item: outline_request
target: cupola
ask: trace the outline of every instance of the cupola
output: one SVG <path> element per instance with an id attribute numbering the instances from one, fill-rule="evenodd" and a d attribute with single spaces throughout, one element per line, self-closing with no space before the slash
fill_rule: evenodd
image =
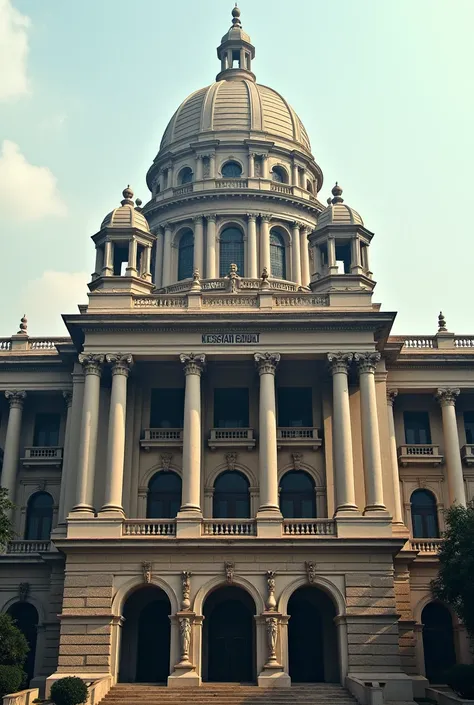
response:
<path id="1" fill-rule="evenodd" d="M 240 18 L 241 12 L 236 3 L 232 11 L 232 25 L 228 32 L 222 37 L 221 43 L 217 49 L 217 55 L 221 62 L 221 70 L 215 81 L 238 79 L 244 78 L 255 81 L 255 76 L 251 70 L 251 63 L 255 56 L 255 48 L 252 44 L 249 35 L 243 31 Z"/>

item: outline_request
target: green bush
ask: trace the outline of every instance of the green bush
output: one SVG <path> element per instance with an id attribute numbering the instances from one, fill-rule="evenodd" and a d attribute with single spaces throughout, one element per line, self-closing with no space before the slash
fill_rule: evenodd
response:
<path id="1" fill-rule="evenodd" d="M 469 699 L 474 699 L 474 665 L 458 664 L 450 669 L 447 674 L 446 681 L 449 686 L 462 698 Z"/>
<path id="2" fill-rule="evenodd" d="M 19 630 L 11 616 L 3 612 L 0 616 L 0 665 L 17 665 L 22 666 L 30 649 L 28 643 L 23 633 Z"/>
<path id="3" fill-rule="evenodd" d="M 50 695 L 51 699 L 55 705 L 80 705 L 86 702 L 88 693 L 86 685 L 82 679 L 77 677 L 65 677 L 54 682 L 52 686 Z"/>
<path id="4" fill-rule="evenodd" d="M 0 665 L 0 698 L 2 698 L 6 695 L 16 692 L 21 688 L 25 678 L 25 674 L 20 666 L 16 665 Z"/>

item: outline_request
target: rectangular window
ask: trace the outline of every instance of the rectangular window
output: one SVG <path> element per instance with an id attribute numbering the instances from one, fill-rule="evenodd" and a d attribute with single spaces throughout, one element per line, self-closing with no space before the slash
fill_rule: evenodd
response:
<path id="1" fill-rule="evenodd" d="M 429 413 L 424 411 L 418 412 L 406 411 L 404 414 L 405 440 L 407 444 L 411 445 L 416 444 L 431 444 L 431 437 L 429 417 Z"/>
<path id="2" fill-rule="evenodd" d="M 183 428 L 184 410 L 184 388 L 159 388 L 151 390 L 150 428 Z"/>
<path id="3" fill-rule="evenodd" d="M 214 390 L 214 428 L 249 428 L 249 390 L 246 388 L 219 388 Z"/>
<path id="4" fill-rule="evenodd" d="M 53 447 L 59 445 L 60 414 L 48 413 L 37 413 L 35 419 L 33 446 L 44 446 Z"/>
<path id="5" fill-rule="evenodd" d="M 468 411 L 464 413 L 464 422 L 466 438 L 466 444 L 474 444 L 474 411 Z"/>
<path id="6" fill-rule="evenodd" d="M 280 387 L 277 389 L 278 411 L 278 427 L 313 427 L 312 399 L 312 389 L 308 387 Z"/>

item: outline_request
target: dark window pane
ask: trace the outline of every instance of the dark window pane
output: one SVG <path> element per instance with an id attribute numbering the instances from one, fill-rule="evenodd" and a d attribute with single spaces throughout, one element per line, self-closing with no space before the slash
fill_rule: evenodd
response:
<path id="1" fill-rule="evenodd" d="M 249 424 L 249 390 L 245 388 L 220 388 L 214 390 L 214 428 L 248 428 Z"/>
<path id="2" fill-rule="evenodd" d="M 421 489 L 413 492 L 411 496 L 411 504 L 412 524 L 413 534 L 414 538 L 439 538 L 439 529 L 437 513 L 436 500 L 432 493 L 427 490 Z"/>
<path id="3" fill-rule="evenodd" d="M 192 232 L 186 232 L 181 238 L 179 244 L 178 267 L 178 280 L 189 278 L 193 276 L 194 245 L 194 236 Z"/>
<path id="4" fill-rule="evenodd" d="M 431 438 L 429 418 L 428 412 L 407 412 L 404 412 L 405 440 L 407 444 L 431 444 Z"/>
<path id="5" fill-rule="evenodd" d="M 26 524 L 25 539 L 30 540 L 49 540 L 52 526 L 53 510 L 53 499 L 49 493 L 45 492 L 38 492 L 30 497 L 27 508 L 27 519 Z"/>
<path id="6" fill-rule="evenodd" d="M 313 427 L 312 406 L 312 389 L 303 387 L 280 387 L 277 389 L 278 407 L 278 426 L 283 427 Z"/>
<path id="7" fill-rule="evenodd" d="M 33 446 L 58 446 L 59 440 L 60 415 L 51 413 L 40 413 L 36 415 L 35 423 Z"/>
<path id="8" fill-rule="evenodd" d="M 220 277 L 226 276 L 229 272 L 231 264 L 236 264 L 238 275 L 243 276 L 244 272 L 244 245 L 242 232 L 236 228 L 227 228 L 220 234 Z"/>
<path id="9" fill-rule="evenodd" d="M 242 174 L 242 169 L 240 165 L 236 162 L 228 162 L 222 166 L 222 176 L 226 178 L 240 178 Z"/>
<path id="10" fill-rule="evenodd" d="M 162 388 L 160 389 L 152 389 L 151 398 L 150 428 L 182 428 L 184 415 L 184 388 Z"/>
<path id="11" fill-rule="evenodd" d="M 474 412 L 470 411 L 464 413 L 464 420 L 466 439 L 466 444 L 474 444 Z"/>
<path id="12" fill-rule="evenodd" d="M 273 231 L 270 233 L 270 252 L 271 274 L 274 278 L 286 279 L 286 258 L 284 241 L 281 235 Z"/>
<path id="13" fill-rule="evenodd" d="M 280 506 L 284 518 L 316 518 L 316 509 L 315 488 L 313 480 L 309 474 L 303 471 L 290 471 L 283 476 L 280 485 Z"/>
<path id="14" fill-rule="evenodd" d="M 250 518 L 250 503 L 249 484 L 247 478 L 241 473 L 237 471 L 227 471 L 219 475 L 214 484 L 213 510 L 213 518 Z"/>
<path id="15" fill-rule="evenodd" d="M 148 486 L 147 509 L 147 518 L 175 518 L 181 504 L 181 489 L 182 485 L 181 478 L 176 473 L 168 471 L 163 471 L 155 474 L 151 479 Z"/>
<path id="16" fill-rule="evenodd" d="M 179 181 L 180 185 L 185 185 L 183 184 L 191 183 L 193 180 L 193 173 L 191 168 L 187 167 L 183 168 L 185 169 L 182 169 L 179 175 Z"/>

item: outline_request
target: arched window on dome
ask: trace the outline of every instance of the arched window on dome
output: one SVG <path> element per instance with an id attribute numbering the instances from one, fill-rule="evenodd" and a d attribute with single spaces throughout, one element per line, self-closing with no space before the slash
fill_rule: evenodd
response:
<path id="1" fill-rule="evenodd" d="M 220 235 L 220 265 L 219 269 L 221 278 L 225 276 L 229 273 L 231 263 L 237 265 L 237 272 L 241 277 L 244 273 L 244 243 L 242 231 L 235 227 L 230 227 L 223 230 Z"/>
<path id="2" fill-rule="evenodd" d="M 436 500 L 433 494 L 429 491 L 425 489 L 418 489 L 413 492 L 410 499 L 411 507 L 412 522 L 413 538 L 439 538 L 439 533 L 438 516 L 437 511 Z"/>
<path id="3" fill-rule="evenodd" d="M 148 485 L 147 506 L 147 518 L 157 518 L 161 519 L 168 518 L 175 518 L 181 505 L 182 487 L 181 477 L 176 472 L 164 470 L 156 473 L 151 479 Z"/>
<path id="4" fill-rule="evenodd" d="M 274 166 L 271 173 L 273 181 L 281 183 L 288 183 L 288 174 L 284 168 L 280 166 Z"/>
<path id="5" fill-rule="evenodd" d="M 53 497 L 47 492 L 40 491 L 30 496 L 28 502 L 26 516 L 26 521 L 25 540 L 31 540 L 45 541 L 50 539 L 53 517 Z"/>
<path id="6" fill-rule="evenodd" d="M 222 166 L 221 173 L 224 178 L 240 178 L 242 175 L 242 169 L 241 165 L 237 162 L 233 161 L 228 161 Z"/>
<path id="7" fill-rule="evenodd" d="M 217 477 L 214 485 L 213 506 L 213 518 L 250 518 L 250 491 L 248 479 L 241 472 L 235 471 L 225 471 Z"/>
<path id="8" fill-rule="evenodd" d="M 191 168 L 189 167 L 185 167 L 179 172 L 178 177 L 178 184 L 180 185 L 184 185 L 192 182 L 193 180 L 193 172 Z"/>
<path id="9" fill-rule="evenodd" d="M 280 484 L 280 507 L 284 518 L 316 518 L 316 506 L 315 487 L 313 479 L 306 471 L 294 470 L 286 473 L 282 478 Z"/>
<path id="10" fill-rule="evenodd" d="M 313 193 L 313 189 L 311 181 L 307 180 L 306 183 L 306 190 L 311 193 Z"/>
<path id="11" fill-rule="evenodd" d="M 270 233 L 270 254 L 271 276 L 280 279 L 286 279 L 286 250 L 284 240 L 281 234 L 273 228 Z"/>
<path id="12" fill-rule="evenodd" d="M 194 246 L 194 234 L 189 230 L 182 234 L 179 242 L 178 253 L 178 280 L 184 280 L 182 279 L 192 278 L 193 274 Z"/>

